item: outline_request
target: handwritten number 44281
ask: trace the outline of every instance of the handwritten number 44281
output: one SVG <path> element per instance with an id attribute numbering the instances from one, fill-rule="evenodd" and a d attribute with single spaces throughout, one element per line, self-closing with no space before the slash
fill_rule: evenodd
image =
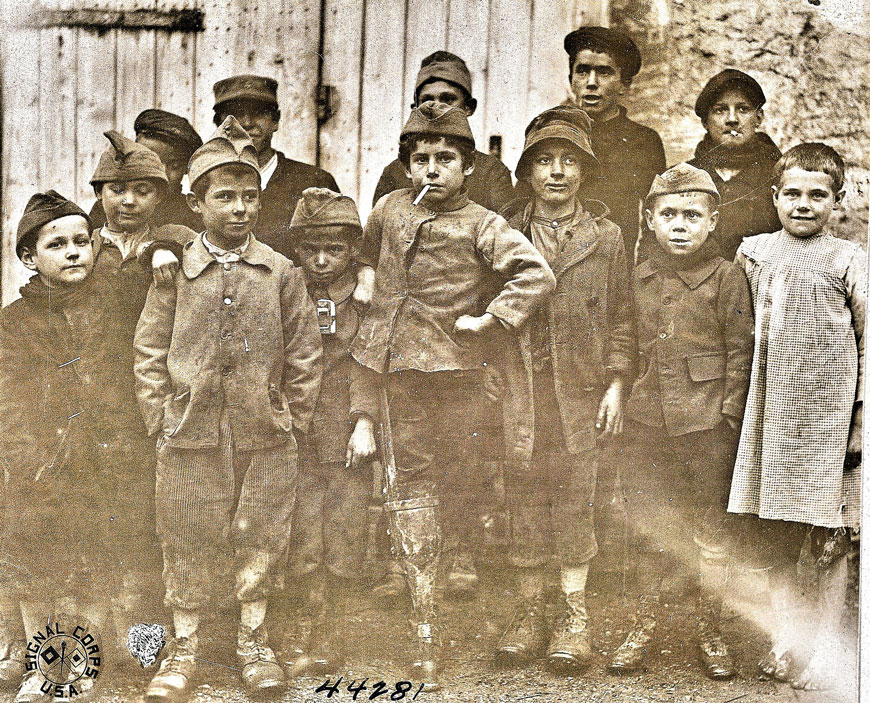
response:
<path id="1" fill-rule="evenodd" d="M 413 684 L 408 681 L 398 681 L 395 685 L 395 689 L 391 691 L 383 680 L 374 684 L 368 700 L 373 700 L 383 695 L 389 695 L 389 700 L 400 701 L 412 690 Z M 316 689 L 314 693 L 325 692 L 327 698 L 331 698 L 334 694 L 338 694 L 343 677 L 339 677 L 334 684 L 329 678 Z M 351 694 L 355 702 L 359 694 L 369 688 L 365 685 L 369 678 L 365 678 L 357 685 L 356 680 L 352 680 L 346 687 L 347 692 Z M 410 700 L 415 700 L 425 685 L 422 682 Z"/>

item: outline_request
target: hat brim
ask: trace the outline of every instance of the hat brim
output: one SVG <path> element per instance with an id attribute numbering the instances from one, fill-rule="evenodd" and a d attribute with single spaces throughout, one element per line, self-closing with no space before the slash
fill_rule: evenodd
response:
<path id="1" fill-rule="evenodd" d="M 592 176 L 597 174 L 600 167 L 600 162 L 591 150 L 591 146 L 585 143 L 580 131 L 561 125 L 548 125 L 536 131 L 526 139 L 523 152 L 518 162 L 515 172 L 517 179 L 524 180 L 528 177 L 528 173 L 532 151 L 536 146 L 545 141 L 557 140 L 569 143 L 578 150 L 586 162 Z M 576 136 L 570 134 L 576 131 Z"/>

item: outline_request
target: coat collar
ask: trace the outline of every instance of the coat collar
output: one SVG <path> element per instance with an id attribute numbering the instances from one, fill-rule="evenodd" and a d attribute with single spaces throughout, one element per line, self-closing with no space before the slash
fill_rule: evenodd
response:
<path id="1" fill-rule="evenodd" d="M 326 286 L 326 290 L 331 300 L 337 305 L 339 305 L 347 300 L 352 295 L 357 283 L 355 271 L 349 268 L 339 279 Z M 313 291 L 314 287 L 309 285 L 309 291 Z"/>
<path id="2" fill-rule="evenodd" d="M 715 256 L 689 269 L 676 269 L 673 271 L 690 289 L 694 289 L 701 285 L 704 281 L 712 275 L 719 266 L 721 259 L 719 256 Z M 635 267 L 635 277 L 639 279 L 645 279 L 657 273 L 666 274 L 667 272 L 655 262 L 649 259 L 646 259 Z"/>
<path id="3" fill-rule="evenodd" d="M 182 269 L 187 279 L 193 279 L 199 276 L 209 265 L 218 263 L 203 244 L 201 233 L 185 245 L 183 253 Z M 241 260 L 253 266 L 262 266 L 271 271 L 274 266 L 274 252 L 256 239 L 252 233 L 250 244 L 241 256 Z"/>

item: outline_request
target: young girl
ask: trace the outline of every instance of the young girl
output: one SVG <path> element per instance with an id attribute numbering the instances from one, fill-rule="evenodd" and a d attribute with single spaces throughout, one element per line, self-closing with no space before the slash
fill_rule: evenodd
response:
<path id="1" fill-rule="evenodd" d="M 806 143 L 788 150 L 775 167 L 774 201 L 783 230 L 744 239 L 735 260 L 745 268 L 750 284 L 756 316 L 756 337 L 750 389 L 730 495 L 729 512 L 758 515 L 753 549 L 756 565 L 770 570 L 771 595 L 775 620 L 772 650 L 761 664 L 762 673 L 782 681 L 789 680 L 797 688 L 820 688 L 832 671 L 830 653 L 836 651 L 836 636 L 844 599 L 849 528 L 859 527 L 859 512 L 865 305 L 865 254 L 859 245 L 834 237 L 824 226 L 843 198 L 844 164 L 837 152 L 821 143 Z M 794 659 L 799 636 L 790 625 L 800 620 L 788 611 L 788 593 L 808 527 L 811 531 L 812 552 L 819 575 L 818 611 L 819 623 L 810 660 L 801 673 Z"/>

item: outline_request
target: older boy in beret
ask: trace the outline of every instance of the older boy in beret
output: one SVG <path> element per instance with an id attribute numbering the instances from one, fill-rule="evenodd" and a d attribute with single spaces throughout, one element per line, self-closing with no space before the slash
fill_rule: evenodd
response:
<path id="1" fill-rule="evenodd" d="M 351 347 L 351 354 L 376 377 L 381 393 L 387 472 L 387 509 L 390 514 L 394 552 L 401 559 L 413 602 L 420 648 L 419 679 L 432 684 L 437 678 L 438 638 L 433 583 L 441 553 L 441 518 L 436 508 L 440 497 L 447 525 L 465 522 L 469 511 L 464 484 L 477 439 L 484 369 L 505 336 L 523 324 L 553 289 L 553 275 L 536 249 L 497 214 L 469 201 L 465 181 L 474 170 L 474 142 L 464 110 L 430 101 L 414 109 L 402 130 L 399 153 L 413 187 L 392 192 L 379 201 L 367 221 L 360 261 L 376 268 L 373 300 Z"/>
<path id="2" fill-rule="evenodd" d="M 620 227 L 629 259 L 633 263 L 636 244 L 640 229 L 640 206 L 656 174 L 661 173 L 666 167 L 664 148 L 658 133 L 627 118 L 626 109 L 618 102 L 630 89 L 632 80 L 641 68 L 641 55 L 635 42 L 624 33 L 605 27 L 589 26 L 576 29 L 564 38 L 564 47 L 569 57 L 569 79 L 575 103 L 592 118 L 591 145 L 600 165 L 597 178 L 584 187 L 584 196 L 602 201 L 611 209 L 608 218 Z"/>
<path id="3" fill-rule="evenodd" d="M 278 128 L 281 115 L 277 98 L 278 83 L 273 78 L 253 75 L 237 75 L 214 83 L 214 124 L 219 125 L 231 114 L 248 134 L 257 153 L 257 160 L 261 181 L 261 204 L 257 227 L 258 239 L 279 253 L 292 259 L 292 248 L 289 227 L 297 202 L 306 188 L 319 187 L 339 191 L 333 176 L 323 169 L 288 158 L 272 146 L 272 138 Z"/>
<path id="4" fill-rule="evenodd" d="M 153 215 L 151 223 L 155 228 L 165 224 L 183 225 L 197 231 L 201 229 L 201 220 L 188 206 L 182 190 L 182 182 L 190 156 L 202 144 L 202 140 L 187 120 L 180 116 L 160 109 L 147 109 L 139 114 L 134 123 L 136 142 L 154 151 L 164 165 L 168 181 L 168 185 L 159 209 Z M 90 217 L 92 223 L 96 228 L 106 223 L 106 216 L 102 202 L 99 198 L 91 210 Z"/>
<path id="5" fill-rule="evenodd" d="M 722 258 L 712 233 L 716 225 L 719 194 L 710 174 L 688 164 L 679 164 L 656 177 L 646 200 L 646 219 L 656 241 L 647 258 L 635 268 L 633 276 L 641 367 L 626 408 L 623 479 L 636 557 L 634 582 L 639 585 L 639 603 L 634 628 L 614 654 L 608 669 L 618 674 L 639 670 L 651 645 L 662 576 L 669 566 L 663 562 L 662 551 L 675 552 L 683 559 L 698 559 L 700 586 L 697 615 L 699 655 L 706 675 L 714 679 L 728 679 L 735 673 L 734 664 L 720 633 L 721 594 L 724 588 L 732 525 L 725 511 L 749 381 L 753 348 L 752 303 L 746 276 L 737 265 Z"/>
<path id="6" fill-rule="evenodd" d="M 695 158 L 688 163 L 709 172 L 721 196 L 719 220 L 714 236 L 723 257 L 732 261 L 743 238 L 779 230 L 780 225 L 773 202 L 769 195 L 771 186 L 775 185 L 773 171 L 781 153 L 768 135 L 758 130 L 763 118 L 764 92 L 755 79 L 740 70 L 726 69 L 710 79 L 697 98 L 694 110 L 708 132 L 695 149 Z"/>
<path id="7" fill-rule="evenodd" d="M 284 674 L 269 646 L 264 621 L 275 568 L 287 551 L 296 485 L 297 451 L 293 430 L 308 431 L 321 377 L 321 342 L 314 307 L 306 291 L 303 273 L 253 235 L 259 208 L 260 178 L 256 149 L 236 120 L 231 115 L 192 157 L 189 166 L 191 207 L 202 215 L 206 230 L 185 246 L 181 267 L 172 285 L 151 287 L 136 333 L 136 391 L 149 433 L 159 437 L 156 498 L 158 531 L 162 541 L 167 605 L 173 609 L 175 641 L 145 693 L 148 701 L 175 701 L 189 694 L 197 656 L 200 614 L 210 599 L 209 585 L 219 563 L 234 556 L 235 594 L 242 607 L 236 647 L 243 685 L 251 694 L 275 692 L 284 682 Z"/>

